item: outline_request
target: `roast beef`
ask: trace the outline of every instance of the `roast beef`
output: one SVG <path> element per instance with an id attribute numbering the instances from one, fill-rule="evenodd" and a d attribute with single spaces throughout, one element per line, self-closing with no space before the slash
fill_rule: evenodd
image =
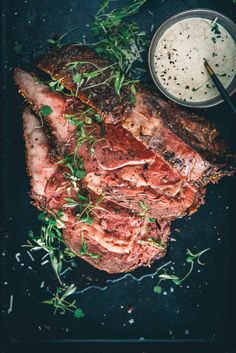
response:
<path id="1" fill-rule="evenodd" d="M 40 120 L 26 108 L 23 115 L 24 129 L 27 157 L 27 166 L 31 181 L 31 189 L 34 205 L 40 209 L 47 210 L 48 214 L 56 215 L 58 210 L 63 211 L 63 215 L 58 224 L 59 227 L 63 227 L 63 236 L 65 241 L 74 253 L 81 257 L 94 266 L 110 273 L 129 271 L 141 265 L 148 266 L 155 260 L 163 256 L 166 251 L 166 246 L 170 229 L 169 223 L 165 221 L 157 222 L 150 222 L 146 219 L 135 214 L 110 202 L 105 201 L 97 202 L 97 195 L 85 191 L 86 197 L 92 202 L 93 206 L 91 213 L 93 220 L 92 224 L 85 223 L 79 220 L 75 214 L 75 207 L 67 208 L 66 203 L 67 193 L 70 183 L 65 177 L 65 168 L 57 164 L 51 160 L 51 153 L 49 140 L 40 126 Z M 72 189 L 71 197 L 76 201 L 79 201 Z"/>
<path id="2" fill-rule="evenodd" d="M 131 271 L 139 266 L 149 266 L 152 262 L 165 254 L 170 230 L 170 220 L 195 212 L 204 201 L 205 187 L 209 181 L 215 182 L 225 175 L 231 175 L 234 171 L 234 165 L 229 163 L 235 159 L 220 140 L 216 129 L 203 119 L 186 112 L 161 98 L 140 85 L 136 83 L 136 90 L 128 84 L 124 86 L 118 95 L 114 90 L 113 64 L 99 57 L 89 49 L 79 46 L 66 46 L 55 50 L 38 59 L 37 66 L 64 85 L 72 94 L 63 94 L 52 90 L 34 75 L 19 69 L 15 69 L 14 78 L 20 91 L 34 113 L 27 107 L 23 115 L 28 170 L 31 182 L 31 192 L 34 205 L 57 218 L 59 227 L 63 227 L 63 237 L 65 242 L 74 253 L 96 267 L 111 273 Z M 80 169 L 80 177 L 74 173 L 74 166 Z M 62 217 L 58 220 L 58 210 L 62 211 Z M 46 106 L 48 114 L 41 113 Z M 80 78 L 79 84 L 75 79 L 75 75 Z"/>
<path id="3" fill-rule="evenodd" d="M 112 68 L 106 60 L 100 58 L 88 48 L 75 45 L 70 45 L 56 49 L 40 58 L 37 62 L 38 67 L 56 79 L 60 79 L 67 88 L 83 101 L 92 107 L 103 116 L 106 122 L 113 123 L 120 121 L 125 128 L 131 132 L 133 136 L 164 159 L 193 185 L 206 185 L 209 181 L 216 182 L 223 176 L 233 174 L 235 169 L 235 158 L 232 166 L 232 156 L 219 138 L 217 130 L 203 119 L 181 109 L 169 102 L 164 101 L 156 94 L 137 84 L 135 99 L 136 103 L 132 105 L 130 97 L 130 85 L 124 87 L 119 97 L 114 91 L 114 80 L 107 81 L 111 74 Z M 94 72 L 96 66 L 102 73 L 89 81 L 84 80 L 79 86 L 74 82 L 73 77 L 77 72 L 81 74 Z"/>
<path id="4" fill-rule="evenodd" d="M 82 159 L 87 176 L 84 180 L 85 186 L 95 193 L 103 195 L 107 200 L 112 201 L 121 206 L 134 210 L 139 213 L 143 213 L 143 206 L 147 209 L 149 216 L 154 218 L 170 220 L 181 217 L 187 213 L 191 213 L 197 209 L 203 200 L 204 190 L 191 185 L 168 165 L 160 156 L 156 155 L 133 137 L 129 132 L 120 125 L 107 124 L 103 127 L 105 136 L 101 138 L 101 126 L 97 123 L 82 126 L 88 136 L 92 134 L 94 141 L 93 146 L 94 152 L 91 156 L 90 139 L 84 140 L 80 148 L 76 148 L 76 131 L 66 118 L 69 112 L 75 114 L 83 122 L 83 110 L 85 106 L 73 98 L 68 98 L 57 92 L 53 92 L 46 86 L 40 83 L 30 74 L 21 70 L 15 70 L 15 79 L 20 88 L 21 92 L 38 114 L 42 105 L 49 105 L 53 112 L 44 118 L 58 148 L 62 144 L 63 152 L 74 153 L 75 148 L 78 156 Z"/>

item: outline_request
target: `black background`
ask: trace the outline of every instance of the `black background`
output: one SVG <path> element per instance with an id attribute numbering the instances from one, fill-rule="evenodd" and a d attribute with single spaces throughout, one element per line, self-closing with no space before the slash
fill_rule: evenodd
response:
<path id="1" fill-rule="evenodd" d="M 18 65 L 31 69 L 33 58 L 47 48 L 46 40 L 56 34 L 61 34 L 76 26 L 81 28 L 69 36 L 66 41 L 80 41 L 84 34 L 89 42 L 89 25 L 92 20 L 92 16 L 98 9 L 100 1 L 77 0 L 48 0 L 2 1 L 1 26 L 1 61 L 2 116 L 2 181 L 1 185 L 3 226 L 2 230 L 1 247 L 2 260 L 1 265 L 1 327 L 3 352 L 18 352 L 23 346 L 25 352 L 34 350 L 57 351 L 68 351 L 74 347 L 78 351 L 144 351 L 195 351 L 234 352 L 235 274 L 235 235 L 233 201 L 233 192 L 235 188 L 235 178 L 225 178 L 216 185 L 210 185 L 207 189 L 206 202 L 194 216 L 173 222 L 171 238 L 167 257 L 153 264 L 152 269 L 140 269 L 124 277 L 120 275 L 110 276 L 93 268 L 85 262 L 78 260 L 78 268 L 71 273 L 68 280 L 76 283 L 80 292 L 92 285 L 100 288 L 90 288 L 77 295 L 78 304 L 85 312 L 84 319 L 75 319 L 70 314 L 63 316 L 54 316 L 52 308 L 42 304 L 42 300 L 49 298 L 55 285 L 49 266 L 40 266 L 38 261 L 32 262 L 22 245 L 26 243 L 28 230 L 33 229 L 39 231 L 38 211 L 30 205 L 29 190 L 29 182 L 25 169 L 21 114 L 23 104 L 12 81 L 12 69 Z M 180 11 L 191 8 L 204 7 L 215 9 L 233 18 L 234 5 L 229 1 L 147 0 L 141 11 L 134 19 L 152 36 L 151 27 L 154 23 L 154 30 L 168 17 Z M 180 287 L 167 283 L 163 284 L 164 292 L 160 295 L 153 293 L 153 287 L 158 283 L 158 274 L 151 276 L 161 266 L 171 260 L 177 274 L 184 274 L 188 268 L 185 262 L 187 247 L 196 252 L 208 247 L 212 248 L 204 257 L 206 265 L 195 269 L 192 275 Z M 217 107 L 206 110 L 196 111 L 215 123 L 230 145 L 234 145 L 235 120 L 225 103 Z M 24 48 L 19 56 L 14 50 L 15 42 L 22 44 Z M 13 312 L 8 314 L 10 295 L 14 295 Z M 20 263 L 16 261 L 15 253 L 20 253 Z M 49 287 L 39 288 L 43 280 Z M 116 1 L 120 6 L 130 1 Z M 145 274 L 151 275 L 141 280 L 136 280 Z M 133 313 L 128 313 L 128 307 L 134 307 Z M 151 84 L 150 76 L 144 79 Z M 148 56 L 143 56 L 146 63 Z"/>

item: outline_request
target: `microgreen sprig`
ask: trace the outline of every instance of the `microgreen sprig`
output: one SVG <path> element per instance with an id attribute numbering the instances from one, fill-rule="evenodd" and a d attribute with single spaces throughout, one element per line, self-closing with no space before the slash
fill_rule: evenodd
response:
<path id="1" fill-rule="evenodd" d="M 111 1 L 106 0 L 102 5 L 100 9 L 95 16 L 94 23 L 91 29 L 94 36 L 97 41 L 95 48 L 98 54 L 102 54 L 109 59 L 117 63 L 121 71 L 127 73 L 132 71 L 134 62 L 138 61 L 142 63 L 141 53 L 145 50 L 147 43 L 144 38 L 146 34 L 144 31 L 141 31 L 136 23 L 128 23 L 124 21 L 124 19 L 137 13 L 146 0 L 133 0 L 130 5 L 120 9 L 116 9 L 106 13 L 105 11 L 109 8 Z"/>
<path id="2" fill-rule="evenodd" d="M 166 269 L 161 275 L 160 273 L 159 277 L 160 279 L 158 283 L 153 289 L 155 293 L 159 294 L 162 292 L 162 288 L 160 285 L 162 281 L 170 280 L 173 284 L 179 285 L 184 281 L 185 281 L 188 276 L 192 273 L 194 266 L 195 262 L 196 263 L 202 266 L 206 264 L 200 261 L 200 257 L 206 252 L 210 250 L 210 248 L 207 248 L 195 254 L 190 250 L 188 248 L 186 253 L 187 255 L 186 262 L 190 263 L 190 267 L 187 273 L 181 278 L 178 276 L 171 274 L 169 274 Z"/>
<path id="3" fill-rule="evenodd" d="M 39 214 L 39 219 L 42 223 L 40 235 L 34 235 L 33 231 L 29 231 L 29 236 L 30 240 L 28 242 L 25 246 L 30 247 L 30 251 L 34 251 L 43 250 L 46 252 L 46 256 L 43 256 L 43 258 L 49 257 L 51 264 L 59 283 L 62 284 L 60 276 L 61 270 L 62 272 L 63 262 L 70 262 L 75 255 L 67 248 L 64 242 L 62 237 L 62 233 L 61 229 L 65 227 L 64 223 L 61 219 L 63 214 L 60 210 L 55 216 L 51 215 L 49 216 L 44 213 Z M 65 253 L 65 248 L 67 250 Z"/>
<path id="4" fill-rule="evenodd" d="M 84 238 L 82 238 L 82 242 L 80 250 L 80 253 L 82 256 L 86 256 L 96 259 L 100 258 L 101 256 L 100 254 L 94 253 L 88 250 L 88 245 Z"/>
<path id="5" fill-rule="evenodd" d="M 69 296 L 73 295 L 76 291 L 77 289 L 74 284 L 72 284 L 66 288 L 61 287 L 56 289 L 56 292 L 52 298 L 47 300 L 44 300 L 43 303 L 44 304 L 52 305 L 55 309 L 54 312 L 54 316 L 59 310 L 59 314 L 64 315 L 68 310 L 68 312 L 72 312 L 76 318 L 82 318 L 84 317 L 84 313 L 82 309 L 76 307 L 76 300 L 70 301 L 68 299 Z"/>
<path id="6" fill-rule="evenodd" d="M 144 200 L 141 200 L 139 203 L 140 206 L 142 210 L 139 214 L 141 216 L 145 216 L 149 210 L 148 206 Z"/>
<path id="7" fill-rule="evenodd" d="M 61 82 L 64 78 L 64 77 L 60 79 L 57 79 L 59 80 L 54 79 L 48 83 L 48 85 L 52 91 L 54 91 L 63 92 L 64 88 L 64 86 Z"/>

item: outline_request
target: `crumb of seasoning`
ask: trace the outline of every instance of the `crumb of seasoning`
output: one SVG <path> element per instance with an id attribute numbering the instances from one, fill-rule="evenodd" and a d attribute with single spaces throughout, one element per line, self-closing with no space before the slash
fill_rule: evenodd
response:
<path id="1" fill-rule="evenodd" d="M 189 89 L 190 88 L 188 84 L 187 86 L 186 84 L 185 89 Z"/>
<path id="2" fill-rule="evenodd" d="M 219 64 L 217 63 L 214 65 L 217 67 L 219 67 Z"/>
<path id="3" fill-rule="evenodd" d="M 134 323 L 134 319 L 133 318 L 129 320 L 128 320 L 130 324 L 133 324 Z"/>
<path id="4" fill-rule="evenodd" d="M 128 306 L 127 311 L 130 315 L 134 310 L 134 307 L 132 306 Z"/>
<path id="5" fill-rule="evenodd" d="M 187 335 L 189 334 L 189 330 L 187 329 L 186 328 L 184 332 L 186 336 Z"/>
<path id="6" fill-rule="evenodd" d="M 9 315 L 12 311 L 13 309 L 13 295 L 10 295 L 9 307 L 7 311 Z"/>

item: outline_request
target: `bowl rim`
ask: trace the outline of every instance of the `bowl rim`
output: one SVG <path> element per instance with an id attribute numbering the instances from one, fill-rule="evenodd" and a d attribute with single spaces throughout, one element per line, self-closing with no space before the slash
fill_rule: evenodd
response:
<path id="1" fill-rule="evenodd" d="M 178 18 L 189 14 L 193 15 L 197 12 L 208 13 L 217 16 L 221 19 L 223 19 L 236 29 L 236 25 L 233 20 L 228 17 L 220 12 L 207 8 L 194 8 L 182 11 L 181 11 L 169 17 L 158 27 L 153 36 L 149 46 L 148 57 L 148 62 L 149 70 L 151 74 L 153 80 L 157 88 L 169 99 L 180 105 L 187 107 L 196 108 L 207 108 L 215 106 L 220 104 L 224 102 L 224 100 L 220 95 L 215 97 L 219 98 L 213 102 L 206 103 L 208 101 L 198 102 L 186 102 L 178 100 L 178 98 L 175 99 L 175 97 L 168 93 L 168 91 L 164 89 L 163 85 L 162 85 L 156 80 L 156 76 L 153 71 L 152 63 L 153 59 L 151 55 L 152 50 L 154 45 L 157 34 L 164 28 L 165 28 L 167 24 L 173 20 L 177 19 L 174 23 L 178 22 Z M 236 84 L 231 91 L 226 90 L 231 97 L 236 91 Z"/>

